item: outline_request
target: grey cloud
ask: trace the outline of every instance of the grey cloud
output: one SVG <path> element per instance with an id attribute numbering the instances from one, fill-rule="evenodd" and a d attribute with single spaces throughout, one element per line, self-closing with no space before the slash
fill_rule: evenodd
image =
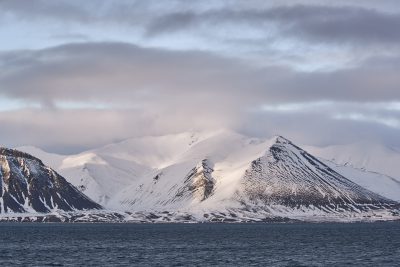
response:
<path id="1" fill-rule="evenodd" d="M 184 30 L 190 27 L 208 24 L 208 26 L 221 27 L 228 24 L 235 25 L 243 24 L 259 30 L 264 30 L 269 33 L 273 29 L 277 30 L 277 38 L 281 35 L 291 38 L 295 38 L 312 41 L 340 43 L 353 43 L 365 45 L 365 41 L 376 43 L 387 43 L 396 44 L 400 39 L 400 32 L 397 30 L 400 26 L 400 13 L 392 13 L 379 11 L 362 7 L 350 6 L 308 5 L 284 5 L 261 9 L 248 9 L 238 10 L 226 8 L 218 10 L 211 10 L 200 13 L 193 11 L 178 12 L 164 15 L 153 21 L 147 28 L 147 34 L 150 36 Z"/>
<path id="2" fill-rule="evenodd" d="M 50 110 L 26 109 L 0 113 L 2 144 L 12 147 L 26 145 L 34 145 L 52 151 L 63 153 L 73 153 L 118 140 L 123 137 L 127 137 L 131 135 L 144 133 L 139 130 L 145 126 L 144 121 L 147 121 L 146 129 L 151 129 L 151 116 L 136 112 L 133 120 L 132 113 L 127 111 L 75 110 L 64 111 L 62 110 Z M 129 127 L 133 123 L 136 127 Z"/>
<path id="3" fill-rule="evenodd" d="M 116 1 L 108 0 L 85 1 L 75 0 L 60 0 L 56 1 L 48 0 L 33 0 L 29 1 L 19 0 L 0 0 L 0 18 L 14 18 L 18 21 L 22 20 L 31 21 L 44 21 L 51 20 L 63 25 L 67 25 L 73 23 L 77 23 L 83 26 L 101 24 L 125 24 L 129 26 L 139 26 L 158 14 L 163 14 L 174 8 L 181 1 L 173 0 L 163 3 L 159 1 L 123 0 Z"/>
<path id="4" fill-rule="evenodd" d="M 400 129 L 387 126 L 378 122 L 358 120 L 344 119 L 338 120 L 332 119 L 332 113 L 339 111 L 334 109 L 327 113 L 317 110 L 305 112 L 281 113 L 267 112 L 257 113 L 253 113 L 243 121 L 241 128 L 242 132 L 251 136 L 255 136 L 262 137 L 268 135 L 270 136 L 278 134 L 282 135 L 290 139 L 299 144 L 315 145 L 320 146 L 327 146 L 335 144 L 348 144 L 362 141 L 366 142 L 379 143 L 396 149 L 400 149 L 400 145 L 399 141 Z M 352 109 L 345 111 L 350 113 Z"/>
<path id="5" fill-rule="evenodd" d="M 170 49 L 202 50 L 247 60 L 250 65 L 287 64 L 298 69 L 331 69 L 356 66 L 359 60 L 372 56 L 399 55 L 400 51 L 397 44 L 399 40 L 400 10 L 393 7 L 393 1 L 380 1 L 380 6 L 371 1 L 308 1 L 299 0 L 274 2 L 268 1 L 242 1 L 230 0 L 191 2 L 177 0 L 165 1 L 53 1 L 44 0 L 30 1 L 16 1 L 2 0 L 0 4 L 0 18 L 9 23 L 2 23 L 11 29 L 4 31 L 7 41 L 5 45 L 9 50 L 14 45 L 12 39 L 16 39 L 16 47 L 29 48 L 29 42 L 41 44 L 35 47 L 45 47 L 68 43 L 74 40 L 79 42 L 98 41 L 133 42 L 145 47 L 162 47 Z M 18 31 L 27 32 L 26 46 L 20 35 Z M 33 26 L 28 26 L 18 21 L 28 21 Z M 37 36 L 47 36 L 39 41 Z M 28 34 L 33 30 L 37 35 Z"/>
<path id="6" fill-rule="evenodd" d="M 181 12 L 179 13 L 169 14 L 161 17 L 153 21 L 147 26 L 146 31 L 146 36 L 150 37 L 161 34 L 173 32 L 180 30 L 182 30 L 199 23 L 199 20 L 203 20 L 198 15 L 192 12 Z"/>
<path id="7" fill-rule="evenodd" d="M 153 100 L 159 96 L 169 96 L 178 99 L 189 94 L 199 97 L 203 95 L 202 89 L 209 91 L 216 91 L 217 95 L 220 88 L 232 88 L 232 90 L 244 89 L 244 82 L 234 78 L 245 70 L 240 64 L 204 52 L 176 52 L 142 48 L 133 45 L 116 43 L 93 43 L 83 44 L 67 45 L 40 51 L 25 52 L 20 54 L 13 53 L 0 55 L 0 64 L 7 65 L 7 71 L 0 75 L 1 88 L 0 93 L 12 97 L 24 99 L 41 100 L 45 97 L 49 100 L 113 100 L 123 100 L 128 98 L 141 103 L 146 102 L 146 98 Z M 233 82 L 228 78 L 237 80 Z"/>
<path id="8" fill-rule="evenodd" d="M 49 151 L 65 154 L 79 152 L 129 138 L 150 135 L 160 135 L 193 131 L 211 130 L 223 127 L 231 128 L 235 126 L 227 116 L 206 111 L 189 110 L 185 113 L 171 109 L 161 110 L 154 107 L 154 109 L 139 110 L 135 109 L 106 109 L 102 110 L 88 109 L 67 110 L 31 109 L 23 109 L 5 112 L 0 112 L 0 125 L 1 144 L 10 147 L 16 147 L 26 145 L 33 145 Z"/>
<path id="9" fill-rule="evenodd" d="M 69 18 L 73 19 L 86 20 L 90 19 L 90 14 L 89 10 L 85 10 L 82 6 L 74 4 L 73 1 L 60 1 L 38 0 L 31 1 L 15 0 L 0 0 L 0 14 L 4 15 L 15 16 L 21 20 L 37 19 L 50 18 Z"/>
<path id="10" fill-rule="evenodd" d="M 26 50 L 0 52 L 0 101 L 17 100 L 31 107 L 40 104 L 42 108 L 17 110 L 0 113 L 0 132 L 2 143 L 9 146 L 36 145 L 58 152 L 78 151 L 133 136 L 223 127 L 232 128 L 256 136 L 282 134 L 300 143 L 325 145 L 367 139 L 383 141 L 387 145 L 400 147 L 398 127 L 394 127 L 400 116 L 398 109 L 385 109 L 383 105 L 400 101 L 399 83 L 400 52 L 398 48 L 400 20 L 396 1 L 333 1 L 281 1 L 277 2 L 257 0 L 249 1 L 197 1 L 191 5 L 186 1 L 45 1 L 0 0 L 0 21 L 11 29 L 14 20 L 33 23 L 40 33 L 49 38 L 58 37 L 57 44 L 79 39 L 80 44 L 67 44 L 32 51 L 29 43 Z M 345 58 L 338 68 L 329 71 L 300 71 L 292 66 L 335 62 L 336 56 Z M 273 108 L 280 105 L 311 105 L 326 102 L 332 104 L 282 113 Z M 88 40 L 104 40 L 96 34 L 100 30 L 115 42 L 88 42 Z M 133 32 L 141 46 L 126 43 Z M 45 26 L 58 25 L 54 32 Z M 29 26 L 15 29 L 29 32 Z M 264 105 L 272 106 L 270 110 L 261 110 Z"/>
<path id="11" fill-rule="evenodd" d="M 230 59 L 204 52 L 194 51 L 182 52 L 140 47 L 121 43 L 88 43 L 65 45 L 37 51 L 25 51 L 0 54 L 0 65 L 8 67 L 0 75 L 0 96 L 24 101 L 28 103 L 39 102 L 44 108 L 0 113 L 1 134 L 3 142 L 8 145 L 35 144 L 55 151 L 75 151 L 129 137 L 150 134 L 162 134 L 190 130 L 224 127 L 233 128 L 256 135 L 274 134 L 279 133 L 303 143 L 324 144 L 354 140 L 357 134 L 367 135 L 363 138 L 383 138 L 388 144 L 400 146 L 395 133 L 399 133 L 398 128 L 379 123 L 378 119 L 388 119 L 400 117 L 398 109 L 384 109 L 383 104 L 400 100 L 400 91 L 396 89 L 400 81 L 397 72 L 400 59 L 372 59 L 376 64 L 366 61 L 357 68 L 332 72 L 297 72 L 287 67 L 277 66 L 266 68 L 257 68 L 238 60 Z M 329 100 L 330 105 L 286 113 L 260 110 L 263 105 L 282 105 L 293 103 L 305 105 Z M 61 102 L 105 104 L 105 108 L 65 109 L 57 105 Z M 333 117 L 340 111 L 342 115 L 359 114 L 371 119 L 357 121 L 345 117 L 339 120 Z M 49 132 L 53 133 L 45 141 L 42 137 Z"/>
<path id="12" fill-rule="evenodd" d="M 283 23 L 290 23 L 289 29 L 289 33 L 294 36 L 305 36 L 313 41 L 332 42 L 350 42 L 365 46 L 365 42 L 374 43 L 390 43 L 394 44 L 400 40 L 400 32 L 397 30 L 400 26 L 400 13 L 385 13 L 374 10 L 357 7 L 328 7 L 316 6 L 312 7 L 308 6 L 299 6 L 288 8 L 278 8 L 273 11 L 275 15 L 274 19 Z"/>
<path id="13" fill-rule="evenodd" d="M 349 43 L 365 45 L 365 41 L 372 43 L 385 44 L 396 44 L 400 39 L 400 34 L 397 30 L 400 26 L 400 10 L 393 8 L 393 1 L 380 1 L 379 5 L 373 2 L 363 1 L 336 1 L 332 3 L 320 1 L 281 1 L 276 3 L 261 1 L 231 1 L 223 0 L 189 4 L 185 1 L 174 0 L 166 1 L 62 1 L 37 0 L 33 1 L 10 0 L 1 0 L 0 5 L 0 16 L 12 15 L 19 20 L 40 20 L 51 19 L 61 24 L 67 24 L 72 22 L 79 23 L 83 26 L 94 24 L 105 24 L 109 25 L 122 24 L 129 28 L 144 29 L 147 35 L 152 37 L 162 34 L 166 34 L 190 29 L 186 34 L 191 35 L 195 27 L 206 25 L 209 32 L 219 29 L 223 31 L 226 26 L 234 26 L 246 25 L 251 29 L 267 33 L 275 32 L 275 38 L 295 38 L 312 42 L 335 43 Z"/>
<path id="14" fill-rule="evenodd" d="M 76 41 L 90 41 L 90 39 L 87 35 L 78 33 L 68 33 L 66 34 L 55 34 L 51 36 L 51 38 L 58 39 L 62 39 Z"/>
<path id="15" fill-rule="evenodd" d="M 335 112 L 335 109 L 328 112 L 315 111 L 287 113 L 265 112 L 258 112 L 242 113 L 240 119 L 205 110 L 200 110 L 198 105 L 191 110 L 189 109 L 185 112 L 176 112 L 172 109 L 162 110 L 80 110 L 20 110 L 0 113 L 2 144 L 9 146 L 34 145 L 50 151 L 61 153 L 74 153 L 131 137 L 177 133 L 185 131 L 210 130 L 223 127 L 231 128 L 250 136 L 267 137 L 277 134 L 283 135 L 299 144 L 320 145 L 344 144 L 356 142 L 361 140 L 382 143 L 390 147 L 400 148 L 398 137 L 400 133 L 400 129 L 389 127 L 375 122 L 332 119 L 331 114 Z M 351 112 L 353 108 L 349 106 L 342 112 Z"/>
<path id="16" fill-rule="evenodd" d="M 257 68 L 238 60 L 230 59 L 204 52 L 192 51 L 181 52 L 138 47 L 133 45 L 117 43 L 88 43 L 65 45 L 44 50 L 0 55 L 0 65 L 7 66 L 7 70 L 0 75 L 0 93 L 8 97 L 49 103 L 53 101 L 89 101 L 127 103 L 142 105 L 152 105 L 159 102 L 166 106 L 179 103 L 180 106 L 187 106 L 192 100 L 203 101 L 210 108 L 217 105 L 222 98 L 227 108 L 254 106 L 277 102 L 301 102 L 326 100 L 362 102 L 391 101 L 400 100 L 398 68 L 400 67 L 400 59 L 382 60 L 380 64 L 372 64 L 368 61 L 356 68 L 329 72 L 298 72 L 286 67 L 276 66 L 265 68 Z"/>

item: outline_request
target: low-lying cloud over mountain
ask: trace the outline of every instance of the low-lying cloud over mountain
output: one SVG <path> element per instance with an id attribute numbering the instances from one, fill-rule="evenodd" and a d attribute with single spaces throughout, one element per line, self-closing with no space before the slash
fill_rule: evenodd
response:
<path id="1" fill-rule="evenodd" d="M 0 1 L 0 14 L 2 43 L 0 47 L 0 129 L 1 141 L 5 146 L 36 145 L 48 150 L 66 153 L 79 151 L 133 136 L 154 135 L 225 127 L 256 136 L 285 135 L 297 142 L 318 145 L 348 143 L 362 140 L 382 142 L 389 147 L 400 147 L 400 98 L 398 70 L 400 66 L 400 51 L 397 44 L 399 40 L 400 8 L 396 1 L 295 1 L 280 1 L 273 4 L 268 1 L 213 1 L 190 3 L 183 1 L 57 1 L 6 1 Z"/>

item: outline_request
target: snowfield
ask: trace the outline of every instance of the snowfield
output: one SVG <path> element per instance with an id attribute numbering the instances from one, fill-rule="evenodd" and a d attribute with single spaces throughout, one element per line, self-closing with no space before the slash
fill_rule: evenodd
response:
<path id="1" fill-rule="evenodd" d="M 52 217 L 64 221 L 102 221 L 106 220 L 129 222 L 188 222 L 223 221 L 227 222 L 300 220 L 305 221 L 356 221 L 399 220 L 400 182 L 398 165 L 400 154 L 396 151 L 375 146 L 363 149 L 356 145 L 322 148 L 305 146 L 305 151 L 285 138 L 279 136 L 266 140 L 247 137 L 228 130 L 221 130 L 213 132 L 192 132 L 163 136 L 152 136 L 130 139 L 75 155 L 66 156 L 47 153 L 34 147 L 22 147 L 18 149 L 36 156 L 58 172 L 83 193 L 107 209 L 103 211 L 87 212 L 74 216 L 59 212 Z M 12 217 L 2 214 L 3 221 Z M 13 218 L 28 218 L 25 216 L 19 215 Z"/>

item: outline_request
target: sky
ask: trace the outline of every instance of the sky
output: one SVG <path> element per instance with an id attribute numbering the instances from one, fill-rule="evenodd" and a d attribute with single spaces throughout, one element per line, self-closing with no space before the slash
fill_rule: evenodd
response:
<path id="1" fill-rule="evenodd" d="M 9 147 L 34 145 L 47 151 L 66 154 L 75 153 L 132 137 L 171 134 L 186 131 L 203 131 L 226 128 L 254 137 L 270 137 L 277 134 L 284 136 L 299 144 L 322 146 L 360 142 L 376 142 L 395 149 L 400 148 L 400 5 L 398 0 L 340 0 L 336 1 L 312 0 L 275 1 L 259 0 L 215 0 L 209 1 L 159 0 L 84 0 L 0 0 L 0 144 Z"/>

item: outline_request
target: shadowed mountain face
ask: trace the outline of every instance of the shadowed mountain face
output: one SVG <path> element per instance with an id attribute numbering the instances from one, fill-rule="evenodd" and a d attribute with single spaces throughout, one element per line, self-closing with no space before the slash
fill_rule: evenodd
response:
<path id="1" fill-rule="evenodd" d="M 0 148 L 0 213 L 19 212 L 38 212 L 47 213 L 53 210 L 71 211 L 74 210 L 101 209 L 102 207 L 88 198 L 52 169 L 44 165 L 42 161 L 28 154 L 15 150 Z"/>
<path id="2" fill-rule="evenodd" d="M 335 171 L 305 151 L 296 146 L 286 139 L 278 136 L 275 143 L 269 149 L 266 155 L 257 159 L 252 162 L 250 167 L 246 172 L 241 182 L 242 190 L 238 195 L 242 203 L 260 206 L 267 206 L 280 205 L 292 208 L 309 207 L 311 206 L 321 208 L 327 212 L 344 210 L 355 211 L 384 208 L 398 205 L 398 203 L 378 195 L 352 182 Z"/>

